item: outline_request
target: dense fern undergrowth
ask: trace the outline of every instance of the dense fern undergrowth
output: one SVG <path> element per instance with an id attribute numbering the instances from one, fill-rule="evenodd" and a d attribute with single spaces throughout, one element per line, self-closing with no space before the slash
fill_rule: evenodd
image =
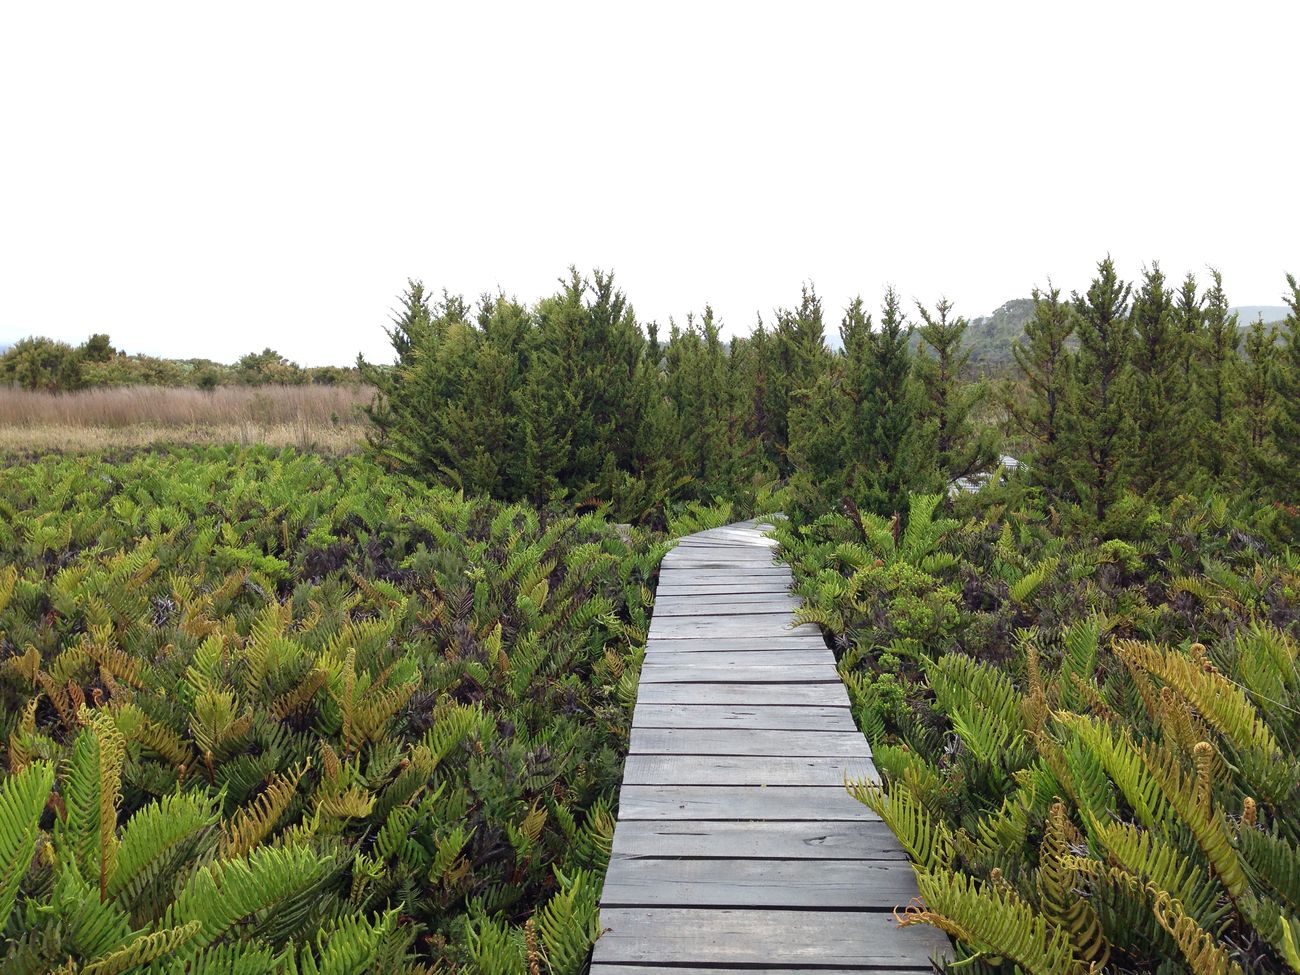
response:
<path id="1" fill-rule="evenodd" d="M 832 638 L 860 725 L 870 740 L 884 783 L 852 788 L 895 831 L 914 863 L 922 896 L 899 914 L 903 922 L 935 924 L 955 938 L 965 971 L 1215 973 L 1300 971 L 1300 642 L 1300 558 L 1283 507 L 1180 498 L 1161 509 L 1127 497 L 1106 540 L 1062 529 L 1053 511 L 1024 498 L 1017 487 L 994 484 L 974 499 L 913 496 L 906 523 L 848 510 L 777 530 L 806 602 L 801 618 L 820 623 Z"/>
<path id="2" fill-rule="evenodd" d="M 450 966 L 486 971 L 577 973 L 597 932 L 596 901 L 613 828 L 612 814 L 663 535 L 616 527 L 598 516 L 549 514 L 415 485 L 360 460 L 331 461 L 290 452 L 229 449 L 186 450 L 121 459 L 54 458 L 0 470 L 0 917 L 3 972 L 392 972 Z M 686 516 L 685 527 L 711 516 L 701 510 Z"/>

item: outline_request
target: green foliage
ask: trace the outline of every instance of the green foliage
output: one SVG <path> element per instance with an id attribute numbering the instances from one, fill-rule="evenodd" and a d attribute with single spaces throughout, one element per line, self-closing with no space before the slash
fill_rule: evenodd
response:
<path id="1" fill-rule="evenodd" d="M 216 449 L 111 460 L 57 459 L 0 470 L 0 803 L 0 970 L 11 971 L 415 971 L 428 964 L 468 965 L 488 951 L 502 965 L 532 918 L 542 972 L 578 972 L 597 931 L 596 902 L 613 832 L 612 806 L 626 744 L 654 572 L 667 544 L 656 536 L 585 516 L 495 504 L 388 475 L 362 459 L 330 461 L 286 451 Z"/>
<path id="2" fill-rule="evenodd" d="M 894 831 L 916 867 L 921 898 L 902 914 L 903 923 L 931 923 L 955 937 L 980 970 L 1131 973 L 1161 971 L 1278 973 L 1290 969 L 1300 896 L 1300 825 L 1293 813 L 1300 796 L 1300 583 L 1290 524 L 1274 506 L 1179 497 L 1163 507 L 1145 506 L 1132 535 L 1102 541 L 1071 529 L 1028 496 L 1008 506 L 1005 491 L 992 485 L 979 495 L 952 500 L 950 517 L 936 517 L 936 498 L 913 498 L 906 533 L 875 519 L 828 515 L 806 525 L 777 525 L 782 554 L 794 567 L 806 617 L 826 627 L 840 651 L 840 670 L 885 782 L 850 786 Z M 925 606 L 945 606 L 952 617 L 942 626 L 923 626 Z"/>

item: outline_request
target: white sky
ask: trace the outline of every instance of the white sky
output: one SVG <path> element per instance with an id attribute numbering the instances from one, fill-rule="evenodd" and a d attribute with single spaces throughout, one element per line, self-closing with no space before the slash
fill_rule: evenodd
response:
<path id="1" fill-rule="evenodd" d="M 567 4 L 5 3 L 0 9 L 0 342 L 37 332 L 75 341 L 102 330 L 127 351 L 227 359 L 269 345 L 307 365 L 388 356 L 382 325 L 408 275 L 471 296 L 499 287 L 530 302 L 550 291 L 567 266 L 613 268 L 643 319 L 679 318 L 711 301 L 730 331 L 749 331 L 757 313 L 797 302 L 800 282 L 813 279 L 837 322 L 844 303 L 859 291 L 875 306 L 886 282 L 928 302 L 946 293 L 966 315 L 983 314 L 1050 276 L 1067 289 L 1084 286 L 1094 262 L 1109 250 L 1129 276 L 1156 257 L 1171 277 L 1218 264 L 1234 304 L 1277 304 L 1287 269 L 1300 273 L 1296 48 L 1300 4 L 1216 3 L 724 3 Z"/>

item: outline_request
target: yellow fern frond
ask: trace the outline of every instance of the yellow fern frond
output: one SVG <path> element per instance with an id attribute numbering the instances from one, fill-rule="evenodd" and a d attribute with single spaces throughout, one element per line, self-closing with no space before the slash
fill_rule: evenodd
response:
<path id="1" fill-rule="evenodd" d="M 274 775 L 267 787 L 252 803 L 238 811 L 229 823 L 223 825 L 223 835 L 218 854 L 223 859 L 232 859 L 245 856 L 267 836 L 291 803 L 299 782 L 310 765 L 309 761 L 301 767 L 291 771 L 286 775 Z"/>
<path id="2" fill-rule="evenodd" d="M 1181 904 L 1165 891 L 1156 896 L 1153 908 L 1157 921 L 1173 938 L 1186 958 L 1189 969 L 1199 975 L 1244 975 L 1242 968 L 1230 958 L 1226 951 L 1214 941 L 1213 937 L 1184 912 Z"/>

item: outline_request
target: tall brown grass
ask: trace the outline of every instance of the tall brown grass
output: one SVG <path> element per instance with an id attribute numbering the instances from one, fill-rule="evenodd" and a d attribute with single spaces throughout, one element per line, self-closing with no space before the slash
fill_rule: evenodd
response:
<path id="1" fill-rule="evenodd" d="M 360 386 L 302 386 L 221 387 L 209 392 L 191 388 L 147 387 L 115 387 L 56 394 L 0 387 L 0 452 L 33 453 L 150 446 L 165 443 L 182 444 L 259 443 L 346 452 L 362 443 L 365 420 L 358 408 L 369 401 L 372 391 Z"/>

